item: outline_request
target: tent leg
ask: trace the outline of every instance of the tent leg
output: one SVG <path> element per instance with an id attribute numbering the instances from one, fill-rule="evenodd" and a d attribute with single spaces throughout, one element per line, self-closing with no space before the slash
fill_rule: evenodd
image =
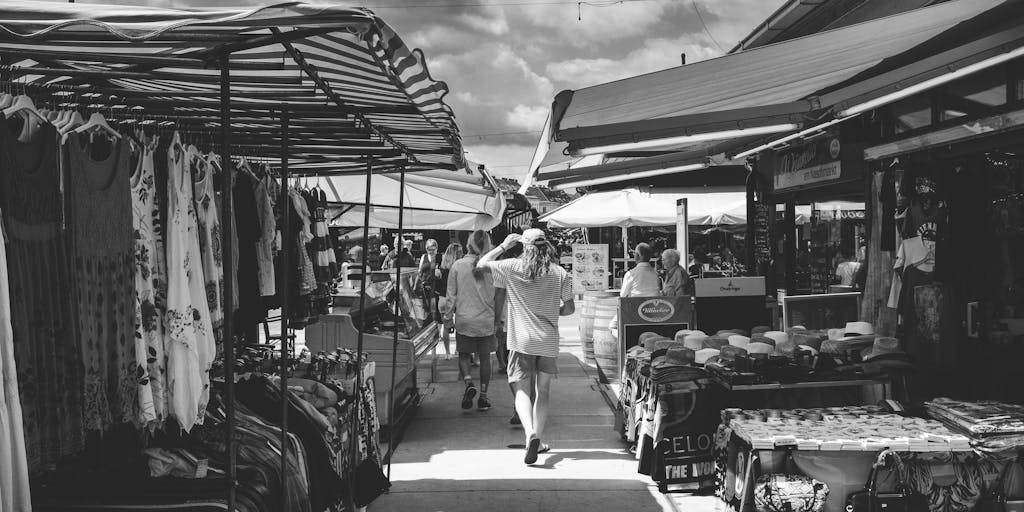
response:
<path id="1" fill-rule="evenodd" d="M 391 478 L 391 458 L 395 450 L 394 441 L 394 434 L 397 424 L 395 417 L 394 400 L 395 375 L 397 371 L 392 371 L 389 392 L 389 408 L 388 455 L 387 477 L 389 482 Z M 401 242 L 403 234 L 404 209 L 403 209 L 406 172 L 403 165 L 400 172 L 399 202 L 397 236 L 396 241 Z M 397 368 L 397 352 L 399 340 L 399 334 L 396 320 L 396 327 L 393 334 L 392 368 Z M 397 291 L 401 280 L 401 267 L 396 257 L 395 285 Z M 400 294 L 396 294 L 396 301 L 394 311 L 396 318 L 401 318 L 400 301 Z M 400 249 L 396 243 L 396 255 L 400 254 Z"/>
<path id="2" fill-rule="evenodd" d="M 281 310 L 280 329 L 281 340 L 280 385 L 282 399 L 281 410 L 281 457 L 282 499 L 281 510 L 287 510 L 288 502 L 287 496 L 289 471 L 287 462 L 288 452 L 288 412 L 289 408 L 288 391 L 288 380 L 289 360 L 293 353 L 289 338 L 288 319 L 289 312 L 288 293 L 288 271 L 283 271 L 282 276 Z M 289 226 L 290 218 L 289 211 L 291 207 L 288 189 L 289 161 L 288 157 L 289 145 L 289 110 L 283 110 L 281 114 L 281 163 L 280 170 L 282 181 L 279 202 L 282 209 L 282 240 L 290 240 L 290 231 Z M 288 248 L 281 252 L 281 269 L 289 269 Z"/>
<path id="3" fill-rule="evenodd" d="M 225 316 L 223 326 L 224 346 L 226 426 L 227 432 L 226 441 L 228 494 L 227 499 L 229 512 L 235 512 L 236 494 L 236 445 L 234 436 L 235 426 L 235 410 L 234 365 L 235 359 L 233 321 L 234 305 L 232 297 L 235 284 L 233 280 L 234 263 L 231 257 L 224 258 L 224 292 Z M 220 148 L 222 168 L 225 175 L 222 198 L 222 240 L 223 254 L 231 255 L 232 251 L 232 224 L 230 220 L 233 216 L 232 187 L 233 168 L 230 151 L 231 115 L 230 64 L 229 53 L 220 56 L 220 97 L 221 119 Z"/>

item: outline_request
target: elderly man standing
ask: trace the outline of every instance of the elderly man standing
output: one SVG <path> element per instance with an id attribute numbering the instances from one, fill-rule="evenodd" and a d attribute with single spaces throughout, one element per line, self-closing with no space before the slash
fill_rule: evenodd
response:
<path id="1" fill-rule="evenodd" d="M 558 372 L 559 337 L 558 318 L 575 312 L 571 278 L 559 264 L 558 254 L 547 241 L 545 233 L 538 229 L 527 229 L 522 236 L 510 234 L 503 243 L 480 258 L 476 266 L 490 269 L 497 280 L 503 280 L 507 289 L 508 311 L 508 346 L 510 351 L 508 365 L 508 381 L 516 385 L 515 400 L 516 410 L 524 428 L 527 449 L 524 462 L 531 465 L 537 462 L 538 454 L 550 450 L 541 440 L 546 422 L 551 380 Z M 523 246 L 523 254 L 518 258 L 495 261 L 498 256 L 520 242 Z M 536 378 L 535 399 L 531 399 L 530 387 L 532 378 Z"/>
<path id="2" fill-rule="evenodd" d="M 688 273 L 680 266 L 680 253 L 674 249 L 666 249 L 662 254 L 662 264 L 665 270 L 664 277 L 662 283 L 662 292 L 664 296 L 675 296 L 692 295 L 692 281 L 689 277 Z"/>

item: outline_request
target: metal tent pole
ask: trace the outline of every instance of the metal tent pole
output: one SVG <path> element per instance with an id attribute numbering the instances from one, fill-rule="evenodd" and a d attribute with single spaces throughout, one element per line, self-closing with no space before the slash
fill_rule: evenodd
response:
<path id="1" fill-rule="evenodd" d="M 281 504 L 281 511 L 288 511 L 288 466 L 287 462 L 288 452 L 288 413 L 289 409 L 288 388 L 289 357 L 292 353 L 288 329 L 288 317 L 289 309 L 287 288 L 288 284 L 288 247 L 284 246 L 281 254 L 282 288 L 280 294 L 282 298 L 280 326 L 281 338 L 280 386 L 282 399 L 281 410 L 281 483 L 282 487 Z M 289 217 L 290 208 L 287 183 L 288 183 L 289 163 L 288 147 L 289 143 L 289 112 L 286 108 L 281 114 L 281 145 L 280 170 L 283 183 L 278 201 L 282 208 L 282 236 L 283 244 L 290 240 Z"/>
<path id="2" fill-rule="evenodd" d="M 355 431 L 351 436 L 354 445 L 353 456 L 358 455 L 359 439 L 359 434 L 361 430 L 361 407 L 363 376 L 362 356 L 364 347 L 364 333 L 366 321 L 366 296 L 367 273 L 368 232 L 370 221 L 373 159 L 369 158 L 366 164 L 366 175 L 364 217 L 363 227 L 364 233 L 362 244 L 363 251 L 361 264 L 362 268 L 360 280 L 360 297 L 359 301 L 360 321 L 356 326 L 357 330 L 357 351 L 356 355 L 357 379 L 354 388 L 353 416 Z M 356 460 L 352 468 L 357 466 L 360 461 Z"/>
<path id="3" fill-rule="evenodd" d="M 403 165 L 400 171 L 400 183 L 398 209 L 398 236 L 396 240 L 396 264 L 395 279 L 396 301 L 394 311 L 396 318 L 396 327 L 393 333 L 392 368 L 389 392 L 389 406 L 388 456 L 387 478 L 390 483 L 391 476 L 391 459 L 394 452 L 394 433 L 396 426 L 394 403 L 396 369 L 397 365 L 397 352 L 399 340 L 398 323 L 397 319 L 401 318 L 401 312 L 400 308 L 401 296 L 398 292 L 401 280 L 400 250 L 399 245 L 402 240 L 403 234 L 404 208 L 403 210 L 405 181 L 406 175 Z"/>
<path id="4" fill-rule="evenodd" d="M 231 90 L 229 53 L 223 53 L 220 58 L 220 73 L 221 143 L 220 152 L 223 171 L 225 175 L 222 184 L 222 254 L 228 255 L 224 259 L 224 301 L 225 305 L 224 336 L 225 390 L 227 435 L 226 440 L 228 488 L 228 511 L 234 512 L 236 499 L 236 448 L 234 436 L 235 426 L 235 393 L 234 370 L 235 356 L 233 322 L 235 306 L 232 298 L 234 286 L 234 261 L 230 256 L 232 252 L 232 232 L 233 202 L 232 198 L 233 182 L 233 167 L 230 154 Z"/>

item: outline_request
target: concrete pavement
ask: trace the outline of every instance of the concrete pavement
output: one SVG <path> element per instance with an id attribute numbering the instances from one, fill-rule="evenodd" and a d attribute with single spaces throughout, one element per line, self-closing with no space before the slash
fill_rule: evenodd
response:
<path id="1" fill-rule="evenodd" d="M 459 407 L 464 386 L 458 381 L 456 361 L 440 361 L 435 381 L 424 390 L 424 399 L 394 456 L 391 492 L 377 499 L 369 508 L 370 512 L 454 512 L 492 510 L 512 512 L 605 510 L 616 511 L 674 511 L 673 505 L 646 476 L 637 473 L 637 462 L 615 430 L 615 414 L 601 392 L 593 372 L 581 362 L 582 357 L 574 316 L 560 322 L 563 339 L 558 376 L 551 391 L 551 412 L 544 441 L 550 444 L 553 451 L 541 455 L 537 466 L 524 465 L 524 431 L 508 423 L 514 409 L 504 373 L 495 373 L 489 395 L 494 407 L 488 412 L 464 411 Z"/>

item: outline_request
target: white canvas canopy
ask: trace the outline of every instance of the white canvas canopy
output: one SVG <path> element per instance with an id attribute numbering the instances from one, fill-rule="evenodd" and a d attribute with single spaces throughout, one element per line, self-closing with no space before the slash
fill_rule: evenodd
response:
<path id="1" fill-rule="evenodd" d="M 403 203 L 404 208 L 403 229 L 473 230 L 478 229 L 490 230 L 500 222 L 505 209 L 505 201 L 486 173 L 460 174 L 445 171 L 436 174 L 426 173 L 407 173 Z M 326 214 L 332 226 L 362 226 L 364 221 L 366 178 L 360 175 L 321 177 L 311 184 L 318 186 L 327 193 L 328 200 L 332 205 Z M 401 186 L 399 176 L 394 174 L 373 175 L 371 186 L 370 227 L 394 229 L 398 227 L 398 204 Z"/>
<path id="2" fill-rule="evenodd" d="M 655 226 L 676 225 L 676 201 L 681 198 L 688 198 L 688 219 L 690 225 L 704 226 L 723 225 L 741 225 L 746 223 L 746 194 L 742 192 L 718 192 L 642 191 L 634 188 L 614 191 L 598 192 L 587 194 L 558 209 L 543 216 L 539 220 L 551 227 L 566 228 L 570 227 Z"/>

